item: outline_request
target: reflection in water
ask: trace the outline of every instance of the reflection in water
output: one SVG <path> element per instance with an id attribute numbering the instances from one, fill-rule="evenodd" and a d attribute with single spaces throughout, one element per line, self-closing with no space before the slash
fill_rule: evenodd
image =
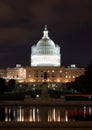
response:
<path id="1" fill-rule="evenodd" d="M 55 122 L 66 121 L 64 122 L 71 121 L 81 121 L 85 120 L 85 121 L 89 120 L 92 121 L 92 107 L 85 107 L 87 106 L 81 107 L 37 107 L 31 106 L 33 107 L 27 106 L 7 106 L 5 107 L 0 107 L 0 121 L 24 121 L 37 122 L 42 121 L 53 122 L 51 121 Z"/>
<path id="2" fill-rule="evenodd" d="M 69 120 L 82 121 L 92 121 L 92 107 L 87 107 L 85 106 L 83 107 L 79 108 L 81 107 L 77 108 L 78 107 L 68 109 L 67 112 L 68 110 L 68 116 Z"/>
<path id="3" fill-rule="evenodd" d="M 36 121 L 40 121 L 39 113 L 39 109 L 34 107 L 33 108 L 27 107 L 23 107 L 19 106 L 15 107 L 10 106 L 12 107 L 5 107 L 5 121 L 32 121 L 30 122 Z"/>
<path id="4" fill-rule="evenodd" d="M 54 121 L 54 122 L 58 121 L 59 122 L 61 120 L 60 115 L 60 109 L 54 108 L 50 109 L 48 111 L 48 121 Z"/>
<path id="5" fill-rule="evenodd" d="M 66 114 L 65 118 L 65 121 L 68 122 L 68 115 L 67 110 L 65 116 Z"/>

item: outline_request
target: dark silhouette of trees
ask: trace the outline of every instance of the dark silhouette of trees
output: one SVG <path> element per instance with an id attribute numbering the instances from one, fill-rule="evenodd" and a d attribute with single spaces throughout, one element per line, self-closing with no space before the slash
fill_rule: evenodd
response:
<path id="1" fill-rule="evenodd" d="M 5 108 L 4 107 L 0 107 L 0 121 L 5 121 Z"/>
<path id="2" fill-rule="evenodd" d="M 85 69 L 85 75 L 88 76 L 92 76 L 92 61 L 91 64 L 88 65 Z"/>
<path id="3" fill-rule="evenodd" d="M 5 79 L 1 78 L 0 79 L 0 92 L 1 94 L 4 93 L 6 87 L 5 83 Z"/>
<path id="4" fill-rule="evenodd" d="M 71 84 L 67 87 L 70 88 L 72 87 L 75 92 L 76 89 L 77 92 L 84 93 L 91 93 L 92 95 L 92 63 L 85 68 L 85 72 L 84 75 L 79 76 L 81 77 L 76 78 L 74 82 L 73 83 L 69 83 Z"/>
<path id="5" fill-rule="evenodd" d="M 0 93 L 3 94 L 4 92 L 8 92 L 13 90 L 15 87 L 15 80 L 13 79 L 9 80 L 8 85 L 6 85 L 6 83 L 5 79 L 1 78 L 0 79 Z"/>
<path id="6" fill-rule="evenodd" d="M 15 81 L 16 80 L 12 79 L 10 80 L 9 80 L 7 88 L 7 91 L 11 91 L 14 90 L 15 86 Z"/>

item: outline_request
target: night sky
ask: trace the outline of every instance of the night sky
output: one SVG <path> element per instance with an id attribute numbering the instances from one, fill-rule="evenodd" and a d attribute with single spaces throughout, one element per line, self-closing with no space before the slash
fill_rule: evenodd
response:
<path id="1" fill-rule="evenodd" d="M 20 65 L 25 66 L 30 65 L 30 60 L 31 46 L 39 41 L 43 35 L 44 25 L 47 24 L 49 33 L 49 37 L 57 44 L 60 45 L 61 49 L 62 61 L 62 66 L 68 66 L 71 64 L 75 64 L 79 67 L 85 67 L 89 64 L 91 63 L 92 59 L 92 0 L 0 0 L 0 68 L 13 67 L 17 64 L 22 64 Z"/>

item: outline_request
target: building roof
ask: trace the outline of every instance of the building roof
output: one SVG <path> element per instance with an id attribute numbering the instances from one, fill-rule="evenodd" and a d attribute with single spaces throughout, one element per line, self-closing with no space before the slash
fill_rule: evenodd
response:
<path id="1" fill-rule="evenodd" d="M 49 38 L 48 33 L 47 26 L 45 26 L 45 28 L 43 32 L 43 38 L 42 36 L 41 40 L 38 41 L 37 46 L 38 47 L 44 46 L 48 46 L 55 47 L 55 45 L 54 41 L 53 41 Z"/>

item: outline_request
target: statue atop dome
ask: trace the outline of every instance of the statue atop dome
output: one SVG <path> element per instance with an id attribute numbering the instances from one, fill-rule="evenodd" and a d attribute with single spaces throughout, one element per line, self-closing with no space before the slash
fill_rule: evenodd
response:
<path id="1" fill-rule="evenodd" d="M 45 29 L 43 30 L 47 31 L 47 25 L 45 25 Z"/>
<path id="2" fill-rule="evenodd" d="M 43 32 L 43 36 L 42 39 L 49 39 L 48 34 L 47 25 L 45 25 L 45 28 Z"/>

